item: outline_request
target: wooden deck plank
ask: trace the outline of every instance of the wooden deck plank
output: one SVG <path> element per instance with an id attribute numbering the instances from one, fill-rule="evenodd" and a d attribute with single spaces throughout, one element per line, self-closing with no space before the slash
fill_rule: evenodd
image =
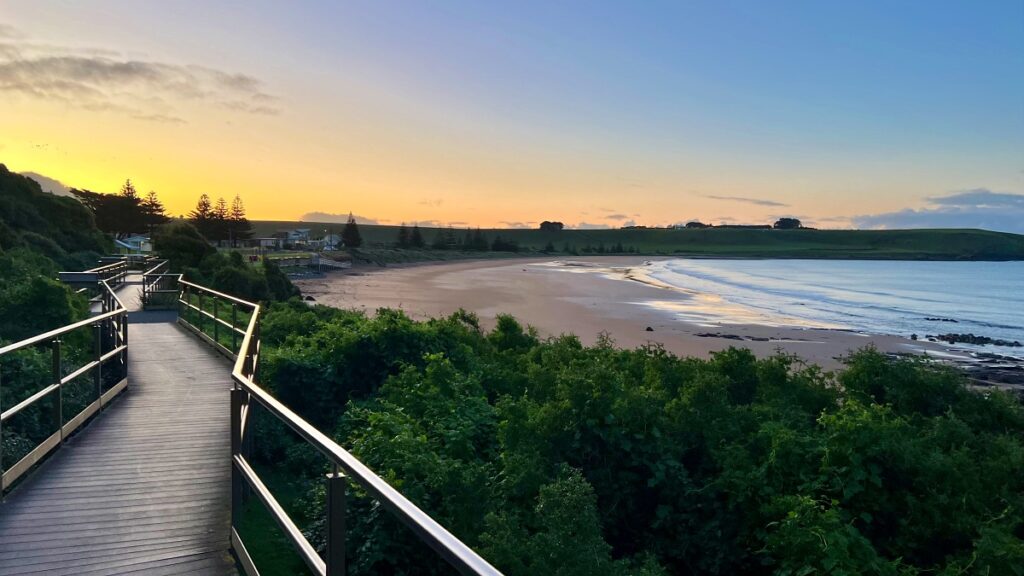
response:
<path id="1" fill-rule="evenodd" d="M 0 503 L 0 574 L 237 574 L 229 549 L 230 515 L 229 396 L 231 387 L 229 362 L 172 322 L 146 321 L 148 313 L 138 311 L 134 286 L 123 288 L 122 299 L 133 311 L 129 329 L 129 389 Z"/>

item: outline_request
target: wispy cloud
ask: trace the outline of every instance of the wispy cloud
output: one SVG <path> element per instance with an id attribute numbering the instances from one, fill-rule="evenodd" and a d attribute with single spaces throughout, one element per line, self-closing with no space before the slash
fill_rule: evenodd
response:
<path id="1" fill-rule="evenodd" d="M 507 228 L 516 229 L 526 229 L 533 228 L 536 223 L 534 222 L 508 221 L 501 221 L 498 223 Z"/>
<path id="2" fill-rule="evenodd" d="M 606 219 L 619 221 L 627 220 L 631 217 L 625 214 L 615 213 L 617 214 L 612 214 L 605 216 Z"/>
<path id="3" fill-rule="evenodd" d="M 143 59 L 129 58 L 115 51 L 92 50 L 36 43 L 25 40 L 26 36 L 10 26 L 0 25 L 0 92 L 55 102 L 86 110 L 122 113 L 138 120 L 177 123 L 184 122 L 179 103 L 190 102 L 216 106 L 238 112 L 256 114 L 276 114 L 280 112 L 276 98 L 265 91 L 262 81 L 250 75 L 228 72 L 201 65 L 181 65 Z"/>
<path id="4" fill-rule="evenodd" d="M 301 216 L 299 220 L 303 222 L 318 223 L 346 223 L 349 217 L 348 213 L 343 214 L 320 212 L 309 212 Z M 383 223 L 378 219 L 362 216 L 354 213 L 352 216 L 358 224 L 369 224 L 373 225 Z"/>
<path id="5" fill-rule="evenodd" d="M 1024 210 L 1024 194 L 1003 193 L 995 192 L 982 188 L 978 188 L 945 196 L 931 197 L 927 199 L 930 203 L 941 206 L 960 208 L 979 209 L 992 209 L 1007 208 Z"/>
<path id="6" fill-rule="evenodd" d="M 440 207 L 443 203 L 443 199 L 439 198 L 434 199 L 429 199 L 423 200 L 418 202 L 418 204 L 429 207 Z"/>
<path id="7" fill-rule="evenodd" d="M 778 207 L 787 207 L 787 204 L 771 200 L 754 198 L 731 196 L 708 195 L 704 196 L 707 198 L 724 201 L 729 201 L 747 203 L 761 206 Z"/>
<path id="8" fill-rule="evenodd" d="M 1017 233 L 1024 233 L 1024 194 L 996 192 L 981 188 L 941 196 L 926 198 L 930 206 L 920 209 L 908 209 L 878 214 L 856 216 L 850 219 L 857 228 L 889 229 L 910 228 L 976 228 Z"/>
<path id="9" fill-rule="evenodd" d="M 572 228 L 584 230 L 591 230 L 608 229 L 612 227 L 607 224 L 603 223 L 596 223 L 580 222 L 575 225 L 570 227 Z"/>

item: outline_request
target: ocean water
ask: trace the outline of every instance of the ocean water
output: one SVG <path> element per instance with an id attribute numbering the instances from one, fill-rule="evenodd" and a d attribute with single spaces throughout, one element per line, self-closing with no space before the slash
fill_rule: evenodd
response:
<path id="1" fill-rule="evenodd" d="M 669 309 L 687 321 L 711 325 L 751 323 L 845 329 L 875 334 L 920 335 L 963 332 L 1024 343 L 1024 262 L 935 262 L 901 261 L 674 259 L 652 262 L 631 272 L 638 280 L 652 282 L 687 293 L 691 297 L 649 302 L 653 306 Z M 984 347 L 992 351 L 1020 353 L 1021 348 Z"/>

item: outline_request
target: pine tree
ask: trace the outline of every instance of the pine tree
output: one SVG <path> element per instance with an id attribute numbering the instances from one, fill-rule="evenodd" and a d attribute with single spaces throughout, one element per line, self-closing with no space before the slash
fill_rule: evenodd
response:
<path id="1" fill-rule="evenodd" d="M 351 212 L 342 233 L 342 240 L 346 248 L 358 248 L 362 243 L 362 239 L 356 222 Z"/>
<path id="2" fill-rule="evenodd" d="M 448 249 L 447 240 L 447 236 L 445 231 L 441 229 L 438 229 L 433 240 L 431 244 L 431 248 L 436 249 Z"/>
<path id="3" fill-rule="evenodd" d="M 251 233 L 252 227 L 250 222 L 247 218 L 243 202 L 240 196 L 236 194 L 233 200 L 229 214 L 230 226 L 230 238 L 233 246 L 237 245 L 237 241 L 246 239 L 251 237 Z"/>
<path id="4" fill-rule="evenodd" d="M 141 202 L 140 206 L 145 224 L 151 236 L 154 227 L 168 221 L 163 204 L 158 198 L 156 192 L 151 190 Z"/>
<path id="5" fill-rule="evenodd" d="M 473 250 L 482 251 L 489 251 L 490 245 L 485 236 L 479 228 L 476 228 L 471 237 L 469 248 Z"/>
<path id="6" fill-rule="evenodd" d="M 125 183 L 122 187 L 120 193 L 123 196 L 135 200 L 140 200 L 136 189 L 132 183 L 130 179 L 126 179 Z"/>
<path id="7" fill-rule="evenodd" d="M 418 248 L 422 248 L 425 246 L 425 242 L 421 232 L 418 226 L 414 224 L 409 242 L 413 247 Z"/>
<path id="8" fill-rule="evenodd" d="M 398 234 L 397 244 L 399 248 L 407 248 L 410 244 L 410 236 L 408 228 L 403 221 L 399 229 Z"/>
<path id="9" fill-rule="evenodd" d="M 212 239 L 219 242 L 228 238 L 229 234 L 229 210 L 226 202 L 224 198 L 220 196 L 213 210 L 211 228 Z"/>
<path id="10" fill-rule="evenodd" d="M 213 221 L 213 209 L 208 195 L 204 193 L 200 197 L 195 208 L 189 214 L 189 218 L 200 233 L 205 237 L 209 238 L 211 233 L 211 225 Z"/>
<path id="11" fill-rule="evenodd" d="M 135 232 L 144 232 L 149 228 L 145 213 L 141 205 L 141 200 L 134 186 L 128 178 L 121 189 L 118 199 L 112 199 L 117 219 L 120 221 L 119 228 L 124 232 L 120 236 Z"/>

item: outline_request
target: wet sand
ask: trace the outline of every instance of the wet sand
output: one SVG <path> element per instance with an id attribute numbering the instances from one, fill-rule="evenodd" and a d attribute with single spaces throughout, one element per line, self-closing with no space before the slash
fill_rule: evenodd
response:
<path id="1" fill-rule="evenodd" d="M 931 353 L 962 356 L 939 345 L 890 335 L 871 335 L 841 330 L 803 326 L 770 326 L 747 323 L 700 324 L 680 320 L 671 308 L 696 296 L 683 291 L 649 283 L 636 270 L 651 257 L 572 257 L 572 265 L 553 264 L 554 259 L 485 260 L 378 268 L 355 268 L 343 273 L 330 273 L 324 278 L 296 280 L 303 293 L 326 305 L 373 312 L 379 308 L 398 308 L 416 320 L 445 315 L 462 308 L 477 314 L 486 328 L 493 326 L 497 314 L 506 313 L 537 329 L 542 337 L 571 332 L 590 345 L 603 333 L 608 333 L 618 346 L 630 348 L 656 342 L 677 355 L 706 357 L 712 352 L 734 346 L 748 348 L 762 358 L 781 350 L 828 369 L 840 367 L 839 357 L 869 344 L 889 353 Z"/>

